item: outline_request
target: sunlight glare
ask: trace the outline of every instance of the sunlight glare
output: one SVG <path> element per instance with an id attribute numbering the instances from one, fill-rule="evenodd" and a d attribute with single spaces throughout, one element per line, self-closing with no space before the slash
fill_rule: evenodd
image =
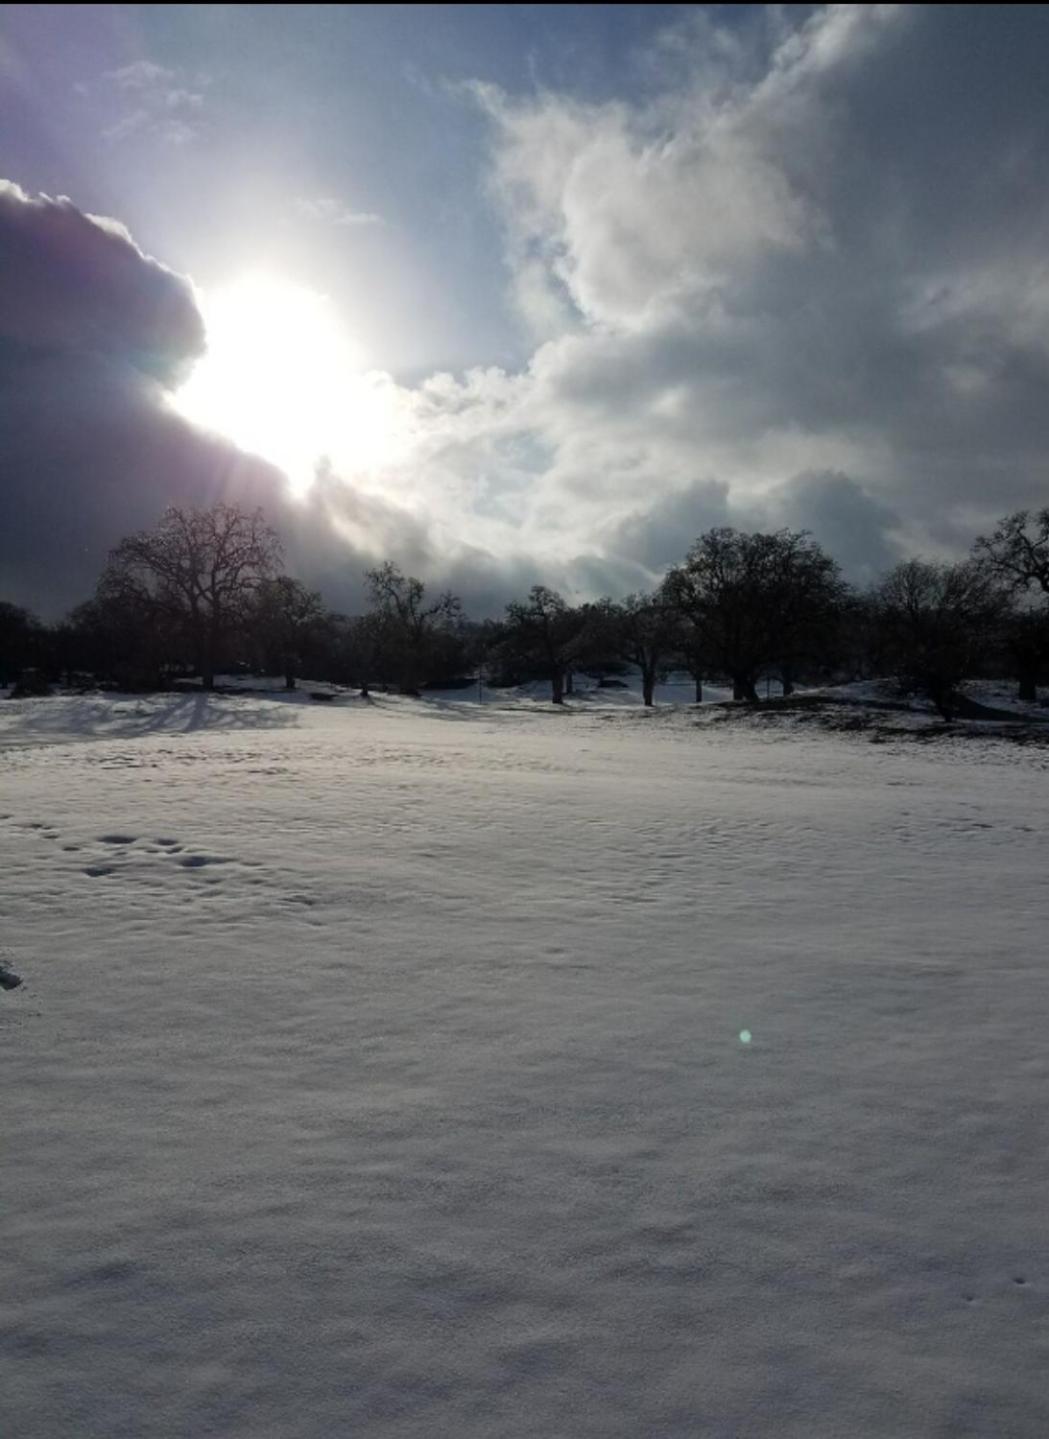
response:
<path id="1" fill-rule="evenodd" d="M 208 350 L 175 398 L 175 407 L 189 420 L 226 436 L 243 449 L 261 455 L 285 472 L 293 492 L 302 495 L 311 485 L 318 463 L 325 458 L 341 473 L 372 471 L 387 458 L 392 417 L 391 387 L 383 376 L 365 372 L 360 354 L 344 331 L 330 301 L 322 294 L 270 275 L 252 274 L 200 298 L 208 336 Z"/>

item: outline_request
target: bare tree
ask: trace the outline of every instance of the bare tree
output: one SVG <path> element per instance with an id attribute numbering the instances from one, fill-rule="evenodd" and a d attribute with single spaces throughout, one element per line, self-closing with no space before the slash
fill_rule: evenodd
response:
<path id="1" fill-rule="evenodd" d="M 517 659 L 542 671 L 551 681 L 552 703 L 561 705 L 566 691 L 566 676 L 579 656 L 586 618 L 580 611 L 572 608 L 559 593 L 540 584 L 530 590 L 528 601 L 513 601 L 507 607 L 503 630 L 505 646 Z"/>
<path id="2" fill-rule="evenodd" d="M 976 557 L 984 560 L 1012 587 L 1025 590 L 1034 585 L 1049 598 L 1049 507 L 1036 512 L 1019 511 L 1002 519 L 991 536 L 978 538 L 973 547 Z"/>
<path id="3" fill-rule="evenodd" d="M 914 559 L 896 566 L 875 590 L 872 600 L 881 636 L 881 649 L 902 686 L 928 696 L 946 721 L 958 712 L 961 682 L 979 672 L 991 650 L 1008 607 L 1008 594 L 986 567 L 972 561 L 949 565 Z"/>
<path id="4" fill-rule="evenodd" d="M 417 694 L 422 684 L 438 670 L 450 647 L 448 642 L 453 639 L 462 614 L 461 600 L 448 590 L 427 604 L 424 583 L 413 576 L 405 576 L 395 564 L 388 561 L 366 575 L 375 614 L 382 618 L 387 651 L 397 670 L 399 687 L 403 693 Z"/>
<path id="5" fill-rule="evenodd" d="M 46 632 L 37 617 L 27 610 L 8 602 L 0 601 L 0 685 L 15 682 L 23 670 L 40 664 L 43 656 L 43 643 Z"/>
<path id="6" fill-rule="evenodd" d="M 233 627 L 241 621 L 261 582 L 273 572 L 282 552 L 277 534 L 266 524 L 261 510 L 250 512 L 220 502 L 207 509 L 168 508 L 155 528 L 124 539 L 112 552 L 100 585 L 100 596 L 122 595 L 140 604 L 144 611 L 175 621 L 182 628 L 205 689 L 213 689 L 216 660 Z"/>
<path id="7" fill-rule="evenodd" d="M 846 593 L 837 565 L 806 532 L 744 533 L 725 527 L 710 530 L 696 541 L 683 564 L 670 570 L 664 585 L 666 595 L 693 629 L 692 645 L 710 664 L 731 677 L 735 698 L 758 704 L 757 679 L 764 668 L 779 666 L 787 690 L 792 687 L 794 666 L 810 653 L 816 636 Z"/>
<path id="8" fill-rule="evenodd" d="M 308 589 L 299 581 L 286 574 L 261 581 L 255 596 L 253 624 L 267 658 L 276 659 L 285 675 L 285 689 L 296 689 L 296 677 L 308 648 L 318 635 L 325 618 L 325 612 L 320 593 Z"/>
<path id="9" fill-rule="evenodd" d="M 367 699 L 374 683 L 384 684 L 388 675 L 391 654 L 395 648 L 395 637 L 391 638 L 391 625 L 387 616 L 381 612 L 373 612 L 349 618 L 346 623 L 345 640 L 348 668 L 353 679 L 359 686 L 361 697 Z"/>
<path id="10" fill-rule="evenodd" d="M 973 547 L 973 554 L 1016 595 L 1027 595 L 1033 590 L 1046 598 L 1041 612 L 1017 616 L 1012 627 L 1010 648 L 1019 670 L 1019 699 L 1034 702 L 1037 698 L 1037 682 L 1046 665 L 1046 632 L 1049 627 L 1049 507 L 1035 512 L 1019 511 L 1002 519 L 991 536 L 978 538 Z"/>
<path id="11" fill-rule="evenodd" d="M 186 661 L 185 638 L 180 624 L 169 613 L 144 606 L 135 593 L 121 587 L 101 584 L 96 596 L 74 608 L 66 618 L 61 631 L 67 669 L 84 671 L 113 682 L 124 691 L 151 691 L 163 686 L 167 673 L 184 667 Z"/>
<path id="12" fill-rule="evenodd" d="M 654 687 L 659 674 L 676 650 L 681 648 L 682 620 L 670 597 L 662 590 L 652 595 L 631 594 L 618 604 L 606 598 L 592 608 L 598 634 L 617 657 L 637 666 L 641 673 L 643 702 L 647 708 L 654 704 Z"/>

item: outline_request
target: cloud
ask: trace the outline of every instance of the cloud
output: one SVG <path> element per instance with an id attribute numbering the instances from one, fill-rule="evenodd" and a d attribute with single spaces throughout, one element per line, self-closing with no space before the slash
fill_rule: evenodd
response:
<path id="1" fill-rule="evenodd" d="M 666 517 L 708 494 L 702 474 L 726 487 L 728 514 L 824 528 L 864 574 L 907 547 L 958 552 L 995 514 L 1043 495 L 1049 372 L 1049 275 L 1040 241 L 1049 220 L 1049 198 L 1036 178 L 1049 159 L 1049 117 L 1035 61 L 1049 29 L 1041 13 L 1003 28 L 982 12 L 894 6 L 834 6 L 812 12 L 771 11 L 764 30 L 719 29 L 706 13 L 675 29 L 660 48 L 670 80 L 649 99 L 590 105 L 549 91 L 522 98 L 474 87 L 492 134 L 491 194 L 503 218 L 512 292 L 538 343 L 511 412 L 497 419 L 503 434 L 517 426 L 550 456 L 531 490 L 531 518 L 550 531 L 621 546 L 635 532 L 640 555 L 661 552 Z"/>
<path id="2" fill-rule="evenodd" d="M 292 499 L 285 477 L 265 461 L 185 421 L 170 400 L 205 346 L 205 330 L 191 283 L 140 250 L 123 224 L 112 218 L 87 215 L 66 198 L 32 197 L 10 182 L 0 182 L 0 434 L 4 435 L 0 533 L 0 594 L 53 616 L 91 594 L 109 550 L 125 534 L 153 524 L 167 505 L 205 505 L 220 499 L 263 509 L 285 539 L 288 567 L 324 588 L 329 603 L 351 608 L 364 602 L 364 571 L 387 556 L 431 578 L 456 584 L 461 593 L 482 610 L 505 599 L 510 578 L 515 586 L 531 584 L 529 555 L 495 555 L 459 535 L 451 518 L 436 519 L 406 484 L 399 499 L 359 485 L 352 473 L 339 478 L 324 464 L 306 500 Z M 436 376 L 402 403 L 424 426 L 435 408 L 443 414 L 456 384 Z M 440 462 L 448 438 L 434 436 L 433 455 Z"/>
<path id="3" fill-rule="evenodd" d="M 528 355 L 514 371 L 486 365 L 409 384 L 372 375 L 391 424 L 385 456 L 336 455 L 302 506 L 288 509 L 265 466 L 259 492 L 272 494 L 302 573 L 329 576 L 338 602 L 352 602 L 362 565 L 385 555 L 494 603 L 540 579 L 578 595 L 648 584 L 711 524 L 809 529 L 862 581 L 905 553 L 958 554 L 1002 512 L 1045 501 L 1049 383 L 1048 116 L 1040 58 L 1049 39 L 1049 15 L 1036 7 L 1014 10 L 1005 26 L 986 9 L 878 6 L 773 7 L 719 24 L 716 11 L 687 11 L 638 64 L 645 84 L 606 103 L 548 90 L 518 95 L 475 84 L 468 93 L 489 142 L 485 197 L 502 222 L 509 296 L 531 337 Z M 196 351 L 183 285 L 139 253 L 117 224 L 68 215 L 65 226 L 90 226 L 122 256 L 136 301 L 126 312 L 120 281 L 84 300 L 83 257 L 40 246 L 37 278 L 11 312 L 19 349 L 54 331 L 62 366 L 76 369 L 78 403 L 99 381 L 80 356 L 90 343 L 112 352 L 109 373 L 139 376 L 118 392 L 161 430 L 162 390 Z M 125 97 L 200 90 L 172 74 L 138 71 L 112 84 Z M 325 194 L 298 200 L 299 214 L 319 224 L 377 224 Z M 253 462 L 183 426 L 179 443 L 245 472 Z M 171 313 L 154 337 L 159 362 L 137 336 L 164 294 Z M 111 540 L 128 527 L 110 513 Z"/>
<path id="4" fill-rule="evenodd" d="M 381 216 L 373 212 L 355 211 L 336 198 L 330 196 L 312 197 L 298 197 L 293 204 L 296 213 L 308 220 L 341 228 L 354 228 L 380 225 L 384 223 Z"/>
<path id="5" fill-rule="evenodd" d="M 4 434 L 2 516 L 0 527 L 0 591 L 51 613 L 89 595 L 109 549 L 122 534 L 154 522 L 168 503 L 206 503 L 222 497 L 280 506 L 284 490 L 283 478 L 261 461 L 238 453 L 234 447 L 195 431 L 175 414 L 166 400 L 204 348 L 204 330 L 190 283 L 140 251 L 119 221 L 86 215 L 65 198 L 29 197 L 14 184 L 0 182 L 0 434 Z"/>
<path id="6" fill-rule="evenodd" d="M 146 60 L 141 60 L 106 72 L 103 78 L 119 89 L 129 91 L 153 90 L 160 86 L 165 86 L 174 80 L 174 72 L 167 68 Z"/>
<path id="7" fill-rule="evenodd" d="M 838 561 L 851 582 L 863 585 L 870 583 L 903 557 L 899 538 L 903 527 L 898 514 L 846 475 L 832 471 L 800 473 L 768 493 L 759 506 L 755 526 L 764 529 L 807 529 Z"/>
<path id="8" fill-rule="evenodd" d="M 31 197 L 10 182 L 0 180 L 0 332 L 6 345 L 45 355 L 62 355 L 122 365 L 171 388 L 204 349 L 204 329 L 189 283 L 140 251 L 120 221 L 84 214 L 68 198 Z"/>
<path id="9" fill-rule="evenodd" d="M 101 127 L 102 138 L 109 144 L 118 145 L 136 135 L 176 147 L 188 144 L 203 134 L 208 77 L 200 76 L 190 79 L 180 72 L 147 60 L 141 60 L 105 72 L 93 83 L 80 82 L 73 88 L 81 97 L 95 102 L 109 118 Z"/>

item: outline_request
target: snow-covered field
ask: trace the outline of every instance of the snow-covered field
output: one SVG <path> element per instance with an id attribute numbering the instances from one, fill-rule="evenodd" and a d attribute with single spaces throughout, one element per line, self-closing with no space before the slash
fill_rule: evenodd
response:
<path id="1" fill-rule="evenodd" d="M 1049 1431 L 1049 750 L 977 741 L 932 743 L 696 722 L 694 713 L 585 702 L 563 715 L 539 705 L 181 696 L 140 700 L 85 696 L 3 703 L 0 715 L 0 957 L 25 983 L 1 995 L 0 1433 L 13 1439 L 333 1439 L 482 1439 L 683 1436 L 1045 1436 Z"/>

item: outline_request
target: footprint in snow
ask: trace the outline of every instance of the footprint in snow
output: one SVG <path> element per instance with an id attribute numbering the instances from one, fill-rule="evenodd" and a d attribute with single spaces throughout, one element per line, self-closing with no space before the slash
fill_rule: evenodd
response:
<path id="1" fill-rule="evenodd" d="M 21 977 L 16 973 L 4 962 L 0 961 L 0 988 L 7 990 L 11 990 L 20 986 L 23 982 Z"/>

